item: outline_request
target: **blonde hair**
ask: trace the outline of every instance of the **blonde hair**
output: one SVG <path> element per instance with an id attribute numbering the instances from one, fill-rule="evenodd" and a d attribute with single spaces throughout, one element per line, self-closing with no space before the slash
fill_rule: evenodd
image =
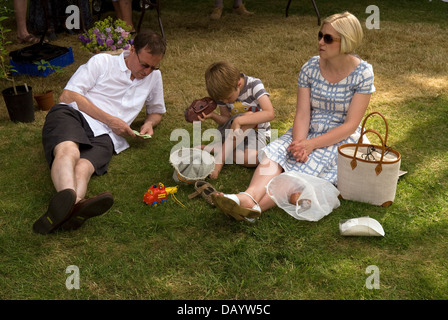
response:
<path id="1" fill-rule="evenodd" d="M 233 91 L 237 89 L 238 82 L 241 76 L 240 72 L 233 64 L 226 62 L 216 62 L 209 66 L 205 73 L 205 77 L 206 87 L 209 95 L 215 100 L 223 100 L 227 99 L 231 95 Z"/>
<path id="2" fill-rule="evenodd" d="M 363 32 L 362 27 L 358 19 L 352 14 L 348 12 L 336 14 L 330 16 L 323 20 L 321 30 L 324 24 L 329 24 L 338 32 L 341 37 L 341 45 L 340 52 L 346 54 L 353 53 L 356 48 L 361 44 L 363 37 Z"/>

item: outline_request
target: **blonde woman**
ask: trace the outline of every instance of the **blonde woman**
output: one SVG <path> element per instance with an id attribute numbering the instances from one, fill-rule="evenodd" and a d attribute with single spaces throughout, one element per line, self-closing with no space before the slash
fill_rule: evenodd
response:
<path id="1" fill-rule="evenodd" d="M 293 126 L 283 136 L 272 142 L 260 152 L 262 158 L 246 191 L 235 195 L 216 194 L 213 201 L 220 210 L 241 221 L 240 217 L 255 217 L 275 204 L 267 194 L 265 187 L 270 180 L 283 172 L 294 171 L 316 176 L 337 184 L 337 147 L 344 143 L 356 142 L 360 135 L 360 123 L 368 106 L 371 95 L 375 90 L 372 66 L 352 53 L 360 45 L 363 35 L 361 24 L 356 17 L 348 12 L 332 15 L 324 20 L 318 34 L 319 55 L 313 57 L 303 65 L 299 74 L 296 111 Z"/>

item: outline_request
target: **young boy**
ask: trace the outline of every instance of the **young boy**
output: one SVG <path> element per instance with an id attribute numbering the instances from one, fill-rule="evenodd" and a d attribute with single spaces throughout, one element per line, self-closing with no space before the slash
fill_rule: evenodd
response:
<path id="1" fill-rule="evenodd" d="M 218 130 L 221 134 L 223 143 L 217 149 L 215 145 L 205 147 L 204 149 L 215 149 L 215 169 L 209 176 L 212 180 L 217 178 L 224 164 L 233 160 L 238 164 L 249 167 L 258 165 L 257 152 L 266 145 L 270 138 L 270 123 L 274 118 L 274 110 L 269 95 L 260 79 L 248 76 L 242 73 L 233 65 L 227 62 L 218 62 L 212 64 L 207 70 L 205 74 L 206 87 L 209 94 L 217 103 L 220 113 L 213 112 L 200 118 L 201 122 L 212 118 L 218 125 Z"/>

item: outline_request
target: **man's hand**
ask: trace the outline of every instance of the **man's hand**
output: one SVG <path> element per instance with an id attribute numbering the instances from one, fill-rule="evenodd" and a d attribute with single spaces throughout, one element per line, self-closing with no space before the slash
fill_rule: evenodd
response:
<path id="1" fill-rule="evenodd" d="M 123 137 L 130 136 L 135 137 L 136 135 L 135 134 L 130 127 L 126 122 L 116 117 L 110 117 L 112 118 L 108 121 L 107 126 L 109 126 L 115 134 L 116 134 Z"/>
<path id="2" fill-rule="evenodd" d="M 139 133 L 143 135 L 147 134 L 148 135 L 153 136 L 154 134 L 154 128 L 159 124 L 162 119 L 162 114 L 154 113 L 150 114 L 147 114 L 145 121 L 141 127 Z"/>
<path id="3" fill-rule="evenodd" d="M 151 121 L 148 121 L 144 123 L 140 129 L 139 133 L 143 135 L 146 134 L 153 136 L 154 131 L 153 129 L 153 125 Z"/>

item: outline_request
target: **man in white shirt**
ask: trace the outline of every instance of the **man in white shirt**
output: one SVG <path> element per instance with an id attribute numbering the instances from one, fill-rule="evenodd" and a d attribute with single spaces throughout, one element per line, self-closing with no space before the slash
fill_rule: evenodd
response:
<path id="1" fill-rule="evenodd" d="M 165 53 L 166 47 L 165 39 L 153 31 L 141 31 L 136 37 L 129 51 L 125 51 L 119 57 L 106 54 L 96 54 L 86 64 L 81 65 L 69 81 L 60 98 L 60 104 L 54 106 L 48 114 L 42 132 L 42 137 L 45 155 L 51 169 L 51 177 L 57 193 L 50 201 L 47 212 L 34 223 L 33 230 L 41 234 L 47 234 L 57 229 L 70 230 L 79 228 L 87 219 L 105 213 L 113 205 L 113 196 L 107 192 L 85 199 L 88 184 L 92 174 L 101 175 L 107 172 L 107 166 L 114 152 L 119 153 L 129 147 L 125 137 L 137 137 L 130 126 L 145 105 L 147 114 L 139 133 L 153 135 L 154 127 L 162 120 L 162 115 L 166 112 L 163 95 L 163 85 L 159 65 Z"/>

